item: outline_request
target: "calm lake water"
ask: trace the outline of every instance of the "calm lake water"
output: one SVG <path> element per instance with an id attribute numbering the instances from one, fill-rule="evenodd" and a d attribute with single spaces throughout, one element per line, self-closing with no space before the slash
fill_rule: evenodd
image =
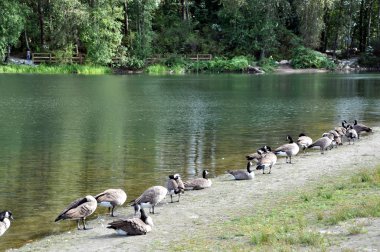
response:
<path id="1" fill-rule="evenodd" d="M 9 231 L 0 238 L 0 250 L 18 246 L 47 235 L 75 228 L 75 222 L 52 222 L 58 213 L 73 200 L 88 194 L 94 195 L 108 188 L 125 188 L 131 201 L 148 187 L 154 185 L 164 185 L 168 174 L 178 171 L 185 179 L 199 175 L 204 168 L 208 168 L 214 177 L 231 168 L 245 168 L 244 155 L 265 144 L 275 147 L 285 142 L 285 136 L 289 134 L 295 137 L 304 132 L 316 138 L 345 119 L 349 121 L 356 119 L 369 125 L 377 125 L 380 121 L 380 74 L 300 74 L 296 75 L 200 75 L 155 77 L 142 75 L 133 76 L 17 75 L 0 75 L 0 210 L 8 209 L 13 212 L 15 219 Z M 93 215 L 103 214 L 107 211 L 103 209 Z"/>

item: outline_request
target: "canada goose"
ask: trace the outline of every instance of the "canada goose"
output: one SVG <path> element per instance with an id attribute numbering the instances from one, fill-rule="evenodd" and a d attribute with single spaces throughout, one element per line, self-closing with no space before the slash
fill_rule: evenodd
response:
<path id="1" fill-rule="evenodd" d="M 0 236 L 1 236 L 7 231 L 11 224 L 10 219 L 13 220 L 13 216 L 11 212 L 9 211 L 4 211 L 0 213 Z"/>
<path id="2" fill-rule="evenodd" d="M 355 129 L 358 135 L 358 139 L 360 139 L 360 133 L 363 132 L 372 132 L 372 129 L 363 124 L 358 124 L 357 120 L 354 120 L 354 124 L 353 129 Z"/>
<path id="3" fill-rule="evenodd" d="M 178 194 L 178 202 L 180 201 L 180 197 L 181 193 L 185 193 L 184 192 L 185 187 L 181 179 L 179 174 L 175 174 L 173 175 L 169 175 L 169 179 L 167 183 L 167 189 L 169 194 L 171 198 L 171 203 L 173 203 L 173 198 L 172 198 L 174 194 Z"/>
<path id="4" fill-rule="evenodd" d="M 337 149 L 338 145 L 342 145 L 342 139 L 339 133 L 335 130 L 331 130 L 327 133 L 323 133 L 325 134 L 321 136 L 327 135 L 326 136 L 329 134 L 333 134 L 333 138 L 334 138 L 333 142 L 333 146 L 334 144 Z"/>
<path id="5" fill-rule="evenodd" d="M 189 180 L 184 182 L 185 189 L 188 190 L 198 190 L 206 188 L 211 187 L 212 183 L 210 179 L 208 179 L 208 173 L 210 173 L 206 170 L 203 170 L 202 174 L 202 178 L 197 178 Z"/>
<path id="6" fill-rule="evenodd" d="M 114 212 L 114 207 L 123 205 L 127 198 L 127 194 L 121 189 L 108 189 L 103 192 L 95 196 L 95 198 L 100 206 L 109 208 L 109 211 L 112 217 L 115 217 Z"/>
<path id="7" fill-rule="evenodd" d="M 287 144 L 285 144 L 275 149 L 274 154 L 281 156 L 286 156 L 286 163 L 288 163 L 288 156 L 290 160 L 289 163 L 291 163 L 291 157 L 298 154 L 299 150 L 299 146 L 294 142 L 290 135 L 287 135 L 287 140 L 290 142 Z"/>
<path id="8" fill-rule="evenodd" d="M 304 134 L 305 133 L 301 133 L 298 138 L 297 143 L 298 144 L 300 148 L 302 148 L 305 153 L 306 148 L 311 144 L 312 144 L 312 139 Z"/>
<path id="9" fill-rule="evenodd" d="M 249 180 L 253 179 L 254 175 L 254 173 L 251 169 L 252 162 L 249 161 L 247 164 L 247 171 L 241 170 L 228 170 L 227 172 L 232 175 L 234 176 L 235 180 Z"/>
<path id="10" fill-rule="evenodd" d="M 315 142 L 308 146 L 308 148 L 311 148 L 316 146 L 320 147 L 321 153 L 322 154 L 324 154 L 324 151 L 330 146 L 331 146 L 333 139 L 333 134 L 330 134 L 330 133 L 325 136 L 316 140 Z"/>
<path id="11" fill-rule="evenodd" d="M 133 204 L 135 211 L 135 215 L 140 209 L 141 208 L 149 208 L 149 212 L 153 214 L 154 214 L 154 207 L 165 198 L 168 193 L 168 191 L 165 187 L 161 186 L 153 186 L 144 191 L 138 198 L 134 200 L 132 206 Z"/>
<path id="12" fill-rule="evenodd" d="M 246 155 L 246 159 L 249 161 L 252 161 L 257 163 L 262 156 L 261 156 L 265 151 L 264 147 L 259 148 L 255 153 L 252 153 L 248 155 Z"/>
<path id="13" fill-rule="evenodd" d="M 140 218 L 134 218 L 123 220 L 119 220 L 112 222 L 108 224 L 107 228 L 114 229 L 118 234 L 123 235 L 144 235 L 152 230 L 152 229 L 154 225 L 151 217 L 146 215 L 144 210 L 140 207 L 140 211 L 141 215 Z"/>
<path id="14" fill-rule="evenodd" d="M 358 134 L 354 128 L 353 127 L 353 126 L 348 124 L 346 127 L 346 137 L 348 138 L 349 144 L 351 144 L 351 140 L 353 141 L 353 145 L 355 140 L 356 139 L 358 138 Z"/>
<path id="15" fill-rule="evenodd" d="M 271 153 L 271 149 L 269 146 L 265 146 L 266 152 L 262 154 L 262 156 L 260 160 L 258 161 L 256 169 L 257 170 L 263 169 L 263 174 L 265 174 L 265 168 L 268 168 L 269 166 L 269 173 L 270 175 L 272 167 L 274 166 L 277 160 L 277 156 L 272 152 Z"/>
<path id="16" fill-rule="evenodd" d="M 71 203 L 67 208 L 63 210 L 55 220 L 55 222 L 62 220 L 68 219 L 77 220 L 77 227 L 79 231 L 80 229 L 79 223 L 81 219 L 83 223 L 83 229 L 85 230 L 89 228 L 86 228 L 85 219 L 95 211 L 97 207 L 97 203 L 96 199 L 92 196 L 88 194 L 85 198 L 80 198 Z"/>

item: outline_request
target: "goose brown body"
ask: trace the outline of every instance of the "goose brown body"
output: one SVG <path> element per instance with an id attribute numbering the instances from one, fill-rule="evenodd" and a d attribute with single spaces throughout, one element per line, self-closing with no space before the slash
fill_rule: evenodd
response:
<path id="1" fill-rule="evenodd" d="M 100 206 L 108 207 L 110 209 L 110 213 L 114 218 L 114 210 L 116 206 L 120 206 L 124 204 L 127 198 L 127 195 L 124 190 L 120 189 L 108 189 L 103 192 L 95 196 L 95 198 Z"/>
<path id="2" fill-rule="evenodd" d="M 185 189 L 188 190 L 198 190 L 207 188 L 211 187 L 212 183 L 213 182 L 209 179 L 208 178 L 208 172 L 207 170 L 203 170 L 202 174 L 202 178 L 197 178 L 189 180 L 184 182 Z"/>
<path id="3" fill-rule="evenodd" d="M 144 235 L 151 231 L 153 226 L 153 222 L 151 218 L 145 214 L 144 210 L 142 208 L 140 209 L 141 217 L 139 218 L 132 218 L 123 220 L 119 220 L 109 223 L 107 228 L 114 229 L 118 234 L 123 235 Z"/>
<path id="4" fill-rule="evenodd" d="M 248 162 L 247 165 L 247 169 L 246 171 L 242 170 L 228 170 L 227 172 L 232 175 L 234 176 L 235 180 L 249 180 L 253 179 L 254 175 L 254 173 L 251 169 L 252 162 Z"/>
<path id="5" fill-rule="evenodd" d="M 83 224 L 83 228 L 86 229 L 85 221 L 86 217 L 90 216 L 96 209 L 97 207 L 97 203 L 96 199 L 92 196 L 88 194 L 85 198 L 80 198 L 74 201 L 66 208 L 61 212 L 55 220 L 55 222 L 59 221 L 60 220 L 67 220 L 65 219 L 77 220 L 77 225 L 79 230 L 80 229 L 79 224 L 79 220 L 82 220 Z"/>
<path id="6" fill-rule="evenodd" d="M 135 206 L 135 213 L 139 210 L 140 206 L 142 208 L 146 208 L 146 207 L 150 208 L 150 212 L 154 214 L 154 207 L 165 198 L 168 193 L 168 191 L 165 187 L 161 186 L 153 186 L 144 191 L 138 198 L 134 200 L 133 206 Z"/>

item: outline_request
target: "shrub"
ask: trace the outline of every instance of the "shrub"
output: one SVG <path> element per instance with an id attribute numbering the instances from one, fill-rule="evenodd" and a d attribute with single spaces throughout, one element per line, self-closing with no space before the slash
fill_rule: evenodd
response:
<path id="1" fill-rule="evenodd" d="M 293 54 L 291 62 L 292 66 L 296 68 L 319 68 L 332 69 L 336 68 L 334 62 L 321 53 L 302 46 L 296 48 L 293 52 Z"/>
<path id="2" fill-rule="evenodd" d="M 275 60 L 271 57 L 267 58 L 264 58 L 259 61 L 258 64 L 264 72 L 273 72 L 276 67 L 277 67 L 277 62 L 276 64 Z"/>

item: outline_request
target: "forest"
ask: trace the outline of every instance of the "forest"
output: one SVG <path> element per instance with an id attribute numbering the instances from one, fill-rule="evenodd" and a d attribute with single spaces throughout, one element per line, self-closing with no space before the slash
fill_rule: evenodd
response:
<path id="1" fill-rule="evenodd" d="M 329 53 L 334 56 L 346 58 L 361 54 L 361 63 L 378 67 L 380 52 L 380 0 L 252 0 L 124 0 L 0 0 L 0 58 L 4 61 L 9 51 L 13 54 L 26 55 L 26 51 L 37 52 L 53 52 L 57 55 L 72 55 L 78 53 L 86 54 L 86 64 L 109 65 L 115 57 L 123 59 L 120 64 L 126 67 L 139 68 L 144 64 L 144 60 L 155 55 L 164 55 L 168 60 L 167 64 L 172 64 L 185 55 L 201 53 L 205 53 L 226 59 L 241 56 L 256 60 L 272 59 L 277 60 L 294 58 L 300 51 Z"/>

